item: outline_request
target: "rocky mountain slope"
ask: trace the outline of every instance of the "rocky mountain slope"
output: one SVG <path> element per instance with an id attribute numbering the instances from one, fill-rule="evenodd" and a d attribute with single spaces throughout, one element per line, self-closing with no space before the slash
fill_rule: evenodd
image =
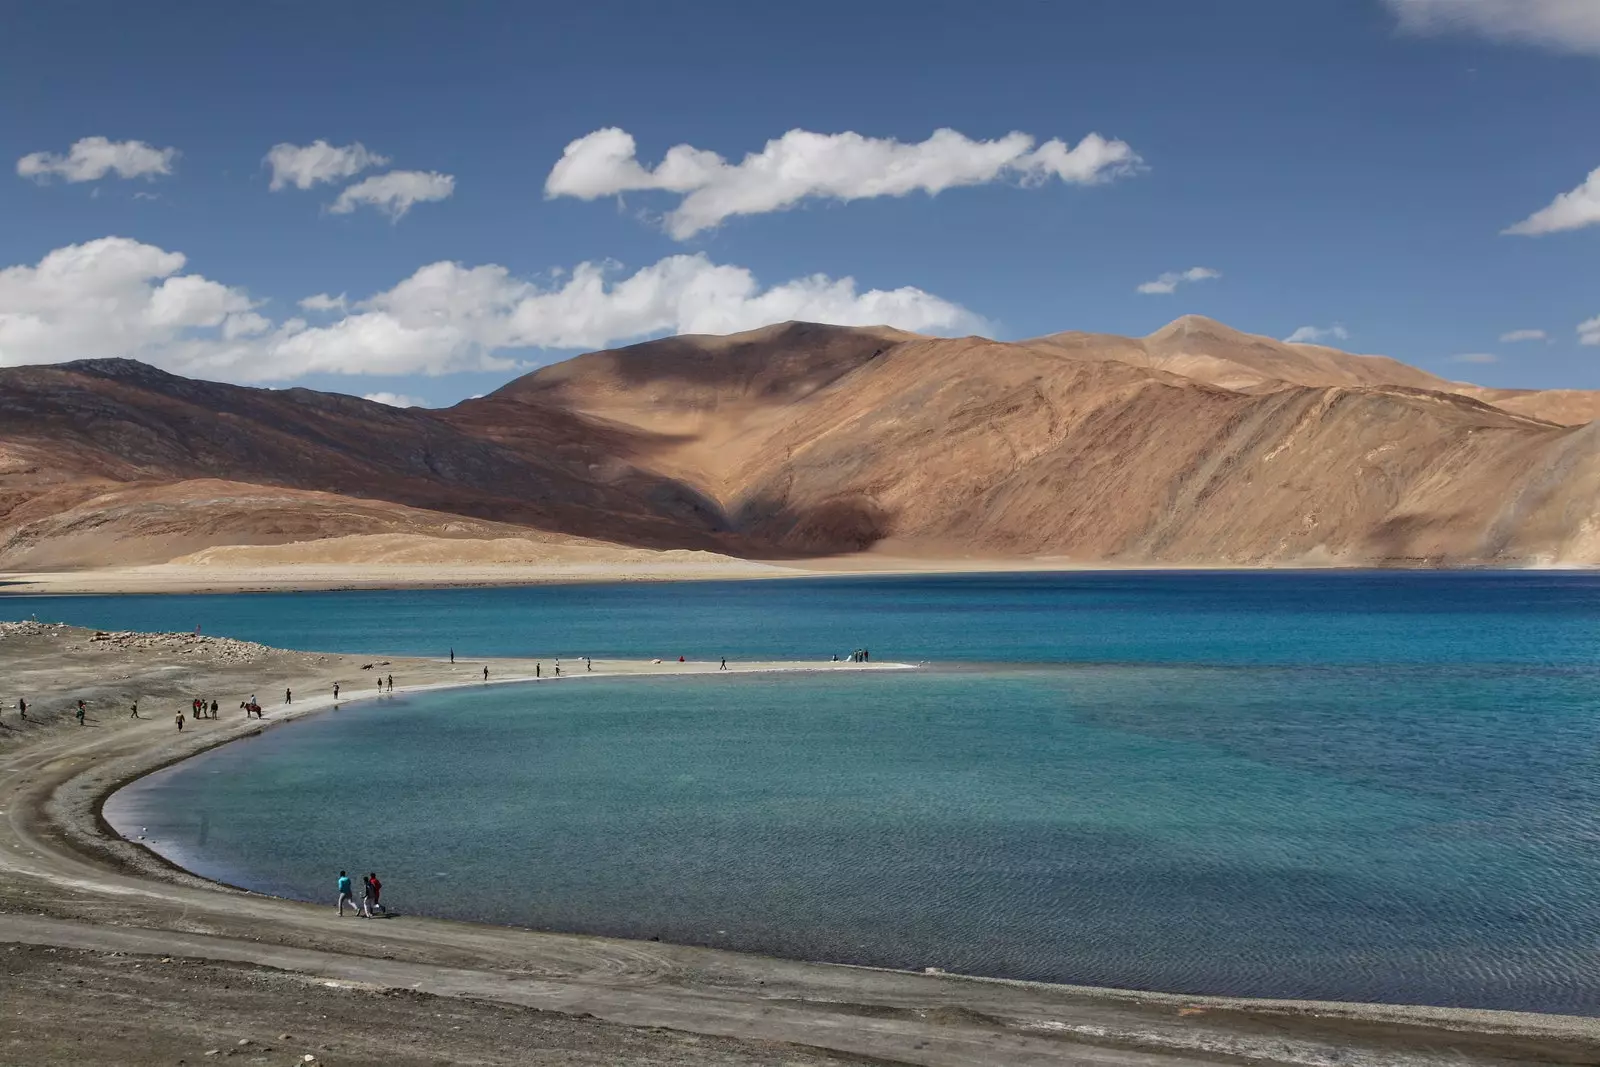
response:
<path id="1" fill-rule="evenodd" d="M 267 545 L 354 534 L 411 534 L 479 541 L 515 536 L 593 538 L 633 547 L 706 549 L 762 558 L 862 551 L 956 557 L 1055 557 L 1091 563 L 1600 563 L 1598 394 L 1485 389 L 1442 379 L 1396 361 L 1246 335 L 1206 319 L 1187 317 L 1143 339 L 1072 333 L 1013 343 L 792 323 L 727 337 L 677 337 L 578 357 L 519 378 L 492 394 L 441 411 L 397 410 L 348 397 L 300 390 L 256 390 L 180 379 L 126 360 L 0 370 L 0 563 L 15 568 L 167 559 L 227 544 Z"/>

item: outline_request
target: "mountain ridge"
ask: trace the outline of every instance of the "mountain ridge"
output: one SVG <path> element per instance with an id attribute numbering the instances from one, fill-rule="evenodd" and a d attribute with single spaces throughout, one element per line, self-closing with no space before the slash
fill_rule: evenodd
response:
<path id="1" fill-rule="evenodd" d="M 0 565 L 96 566 L 110 560 L 158 562 L 229 544 L 267 545 L 359 534 L 414 534 L 446 540 L 571 537 L 647 550 L 690 549 L 769 559 L 875 551 L 1145 564 L 1600 563 L 1595 506 L 1600 470 L 1591 413 L 1600 413 L 1600 393 L 1491 389 L 1444 379 L 1394 360 L 1245 334 L 1202 316 L 1185 316 L 1141 339 L 1070 331 L 1013 343 L 791 321 L 728 336 L 680 336 L 590 353 L 537 370 L 448 409 L 398 409 L 337 393 L 246 388 L 180 377 L 128 359 L 0 369 Z"/>

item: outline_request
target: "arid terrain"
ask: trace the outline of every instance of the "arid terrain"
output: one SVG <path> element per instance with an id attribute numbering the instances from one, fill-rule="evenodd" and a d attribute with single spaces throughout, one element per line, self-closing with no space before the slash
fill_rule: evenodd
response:
<path id="1" fill-rule="evenodd" d="M 1143 339 L 1069 332 L 1015 343 L 791 322 L 729 337 L 681 336 L 573 358 L 445 410 L 403 409 L 305 389 L 261 390 L 183 379 L 122 359 L 0 370 L 0 566 L 15 574 L 80 574 L 89 569 L 166 567 L 194 587 L 270 587 L 322 568 L 319 584 L 416 583 L 577 578 L 744 577 L 770 573 L 745 561 L 811 569 L 1023 565 L 1093 566 L 1588 565 L 1600 563 L 1595 504 L 1600 487 L 1600 393 L 1491 389 L 1445 380 L 1394 360 L 1254 336 L 1190 315 Z"/>
<path id="2" fill-rule="evenodd" d="M 403 886 L 385 893 L 398 914 L 381 922 L 336 917 L 331 901 L 303 904 L 199 880 L 111 832 L 99 815 L 102 799 L 122 782 L 217 744 L 238 742 L 305 715 L 338 714 L 328 694 L 333 681 L 364 691 L 370 657 L 293 652 L 194 634 L 108 634 L 52 624 L 0 623 L 0 672 L 31 704 L 25 721 L 10 698 L 0 710 L 0 1063 L 491 1064 L 1086 1064 L 1110 1067 L 1240 1063 L 1322 1064 L 1600 1063 L 1600 1025 L 1593 1019 L 1500 1012 L 1175 996 L 832 966 L 666 944 L 499 928 L 403 914 Z M 484 662 L 396 659 L 379 664 L 395 678 L 398 698 L 430 687 L 477 684 Z M 717 663 L 596 663 L 595 675 L 715 673 Z M 219 698 L 221 714 L 176 731 L 172 717 L 197 693 Z M 236 706 L 244 694 L 294 689 L 293 706 L 269 700 L 265 720 L 246 719 Z M 738 670 L 897 670 L 893 664 L 736 664 Z M 497 683 L 531 675 L 529 661 L 488 661 Z M 71 710 L 81 698 L 89 709 L 81 727 Z M 546 676 L 541 685 L 584 684 Z"/>

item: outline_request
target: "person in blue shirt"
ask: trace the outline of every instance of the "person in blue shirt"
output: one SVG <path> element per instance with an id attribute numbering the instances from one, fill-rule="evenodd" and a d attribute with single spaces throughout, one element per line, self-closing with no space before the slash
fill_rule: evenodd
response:
<path id="1" fill-rule="evenodd" d="M 349 905 L 353 913 L 360 915 L 359 908 L 352 896 L 352 881 L 345 871 L 341 870 L 337 883 L 338 897 L 338 916 L 343 917 L 345 904 Z"/>

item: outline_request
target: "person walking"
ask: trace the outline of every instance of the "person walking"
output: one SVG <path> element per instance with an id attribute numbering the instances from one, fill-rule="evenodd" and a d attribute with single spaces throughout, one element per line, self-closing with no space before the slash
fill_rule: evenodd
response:
<path id="1" fill-rule="evenodd" d="M 387 677 L 387 687 L 389 692 L 393 692 L 394 681 L 391 673 Z"/>
<path id="2" fill-rule="evenodd" d="M 180 711 L 175 717 L 177 731 L 181 733 L 184 729 L 185 717 Z"/>
<path id="3" fill-rule="evenodd" d="M 18 702 L 19 716 L 22 720 L 26 720 L 27 703 L 25 698 L 19 698 Z"/>
<path id="4" fill-rule="evenodd" d="M 486 683 L 489 676 L 489 668 L 487 665 L 483 667 L 482 673 L 483 679 Z"/>
<path id="5" fill-rule="evenodd" d="M 369 919 L 373 917 L 372 912 L 373 894 L 371 878 L 370 874 L 362 877 L 363 889 L 360 912 L 361 916 Z"/>
<path id="6" fill-rule="evenodd" d="M 352 894 L 352 882 L 345 870 L 341 870 L 337 882 L 338 900 L 337 904 L 338 916 L 342 918 L 347 903 L 355 914 L 360 914 Z"/>
<path id="7" fill-rule="evenodd" d="M 536 678 L 542 677 L 542 662 L 536 662 Z"/>
<path id="8" fill-rule="evenodd" d="M 721 671 L 726 671 L 728 670 L 726 657 L 725 656 L 721 658 L 719 669 Z"/>
<path id="9" fill-rule="evenodd" d="M 455 653 L 452 647 L 449 652 L 449 660 L 450 664 L 454 665 L 455 661 Z"/>
<path id="10" fill-rule="evenodd" d="M 137 700 L 131 704 L 130 718 L 139 719 Z"/>
<path id="11" fill-rule="evenodd" d="M 586 671 L 592 672 L 592 661 L 589 657 L 585 656 L 584 660 L 586 668 Z"/>
<path id="12" fill-rule="evenodd" d="M 387 915 L 386 907 L 381 904 L 381 891 L 382 885 L 377 875 L 373 872 L 368 875 L 368 881 L 371 891 L 372 906 L 377 911 Z"/>
<path id="13" fill-rule="evenodd" d="M 286 688 L 285 693 L 285 704 L 289 704 L 292 703 L 292 693 L 290 689 Z"/>
<path id="14" fill-rule="evenodd" d="M 333 697 L 336 702 L 338 700 L 340 692 L 340 685 L 337 681 L 333 683 Z"/>
<path id="15" fill-rule="evenodd" d="M 215 720 L 218 716 L 219 708 L 219 704 L 217 700 L 213 698 L 210 705 L 210 717 Z"/>
<path id="16" fill-rule="evenodd" d="M 76 716 L 79 726 L 82 727 L 85 725 L 85 720 L 86 710 L 84 701 L 79 699 L 76 710 Z"/>

